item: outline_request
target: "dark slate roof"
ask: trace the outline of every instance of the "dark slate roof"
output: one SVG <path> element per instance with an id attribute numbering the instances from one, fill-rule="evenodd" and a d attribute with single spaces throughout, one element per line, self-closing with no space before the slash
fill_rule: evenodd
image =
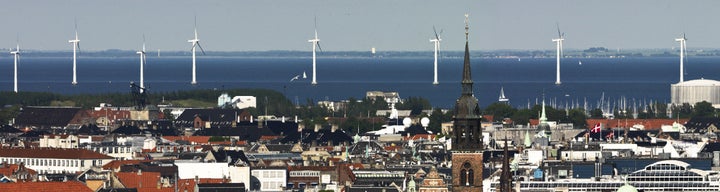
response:
<path id="1" fill-rule="evenodd" d="M 137 126 L 125 125 L 120 127 L 119 127 L 111 132 L 111 133 L 127 135 L 135 135 L 140 134 L 143 132 Z"/>
<path id="2" fill-rule="evenodd" d="M 407 128 L 403 131 L 399 132 L 402 136 L 407 136 L 407 134 L 413 135 L 420 134 L 430 134 L 426 129 L 419 125 L 411 125 L 411 126 Z"/>
<path id="3" fill-rule="evenodd" d="M 20 112 L 16 118 L 16 122 L 18 125 L 35 126 L 52 126 L 63 127 L 68 125 L 77 113 L 78 113 L 82 110 L 79 108 L 73 108 L 65 107 L 61 108 L 39 107 L 23 107 Z"/>
<path id="4" fill-rule="evenodd" d="M 202 192 L 230 192 L 245 191 L 245 184 L 243 183 L 202 183 L 197 185 L 198 188 L 197 191 Z"/>
<path id="5" fill-rule="evenodd" d="M 295 143 L 302 138 L 302 143 L 306 144 L 310 144 L 314 143 L 322 145 L 328 144 L 330 141 L 334 145 L 342 144 L 342 143 L 346 142 L 350 143 L 354 142 L 353 138 L 341 129 L 337 129 L 337 130 L 333 132 L 330 126 L 325 126 L 317 131 L 316 133 L 314 129 L 304 129 L 299 134 L 297 131 L 285 132 L 285 137 L 279 142 L 284 143 Z"/>
<path id="6" fill-rule="evenodd" d="M 176 123 L 182 126 L 192 126 L 194 121 L 195 117 L 199 117 L 204 121 L 211 121 L 211 127 L 230 127 L 236 120 L 237 115 L 242 113 L 245 110 L 239 109 L 185 109 L 181 115 L 176 118 Z"/>
<path id="7" fill-rule="evenodd" d="M 666 145 L 668 143 L 665 141 L 658 141 L 654 143 L 645 141 L 641 142 L 634 142 L 638 145 L 636 146 L 651 147 L 661 147 Z"/>
<path id="8" fill-rule="evenodd" d="M 265 128 L 259 128 L 251 126 L 242 126 L 244 127 L 228 128 L 214 128 L 202 129 L 197 131 L 192 135 L 197 136 L 238 136 L 240 140 L 245 140 L 249 142 L 254 142 L 258 140 L 262 136 L 277 136 L 271 129 Z"/>
<path id="9" fill-rule="evenodd" d="M 720 151 L 720 143 L 715 143 L 715 142 L 713 143 L 708 143 L 703 147 L 704 148 L 700 151 L 703 152 L 711 153 L 715 151 Z"/>
<path id="10" fill-rule="evenodd" d="M 91 135 L 104 135 L 104 132 L 99 129 L 96 124 L 92 124 L 88 125 L 82 125 L 79 130 L 78 128 L 77 134 Z"/>
<path id="11" fill-rule="evenodd" d="M 178 155 L 178 159 L 183 160 L 188 160 L 198 159 L 206 158 L 204 157 L 208 154 L 204 153 L 189 152 L 185 152 Z"/>
<path id="12" fill-rule="evenodd" d="M 281 153 L 285 153 L 290 152 L 293 146 L 294 145 L 288 144 L 265 144 L 266 148 L 270 151 L 277 151 Z"/>
<path id="13" fill-rule="evenodd" d="M 232 150 L 225 150 L 221 149 L 217 151 L 212 151 L 213 156 L 216 158 L 217 162 L 227 162 L 231 165 L 237 164 L 238 160 L 242 161 L 248 165 L 249 165 L 249 161 L 247 157 L 242 150 L 236 150 L 238 151 Z M 230 157 L 231 161 L 232 162 L 228 162 L 228 157 Z"/>
<path id="14" fill-rule="evenodd" d="M 0 133 L 17 133 L 22 132 L 22 131 L 9 125 L 2 125 L 0 128 Z"/>
<path id="15" fill-rule="evenodd" d="M 19 137 L 29 137 L 27 138 L 33 137 L 31 138 L 39 137 L 43 135 L 49 134 L 48 132 L 44 131 L 31 130 L 31 131 L 26 132 L 18 136 Z"/>
<path id="16" fill-rule="evenodd" d="M 686 133 L 703 133 L 707 132 L 707 128 L 711 125 L 715 125 L 716 127 L 720 128 L 720 118 L 714 117 L 693 117 L 684 125 L 686 128 Z"/>

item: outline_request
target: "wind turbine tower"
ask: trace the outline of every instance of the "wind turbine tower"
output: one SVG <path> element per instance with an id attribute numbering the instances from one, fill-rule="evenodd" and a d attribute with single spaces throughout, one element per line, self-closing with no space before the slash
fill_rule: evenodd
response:
<path id="1" fill-rule="evenodd" d="M 562 84 L 561 83 L 560 78 L 560 62 L 562 55 L 562 42 L 564 39 L 564 33 L 561 33 L 560 28 L 559 30 L 559 25 L 557 25 L 558 37 L 559 38 L 553 39 L 551 40 L 556 43 L 556 80 L 555 84 L 558 85 Z"/>
<path id="2" fill-rule="evenodd" d="M 434 39 L 430 39 L 430 42 L 434 43 L 434 79 L 433 84 L 435 85 L 439 84 L 438 79 L 438 54 L 440 42 L 441 40 L 434 26 L 433 25 L 433 29 L 435 36 L 435 38 Z"/>
<path id="3" fill-rule="evenodd" d="M 77 67 L 76 63 L 77 59 L 77 50 L 78 50 L 80 45 L 79 44 L 80 40 L 78 39 L 77 24 L 76 22 L 75 27 L 75 39 L 72 39 L 67 42 L 74 44 L 73 45 L 73 79 L 72 83 L 73 85 L 77 85 Z"/>
<path id="4" fill-rule="evenodd" d="M 18 71 L 17 73 L 18 66 L 19 54 L 20 56 L 19 44 L 16 45 L 16 49 L 17 50 L 9 52 L 14 56 L 14 92 L 17 93 L 18 91 Z"/>
<path id="5" fill-rule="evenodd" d="M 683 35 L 681 38 L 677 38 L 674 40 L 680 42 L 680 76 L 679 83 L 684 82 L 684 61 L 686 53 L 686 39 L 684 32 Z"/>
<path id="6" fill-rule="evenodd" d="M 140 56 L 140 91 L 141 93 L 144 92 L 145 87 L 144 84 L 144 65 L 146 62 L 146 56 L 144 35 L 143 38 L 143 43 L 142 50 L 137 52 Z"/>
<path id="7" fill-rule="evenodd" d="M 314 35 L 315 35 L 313 39 L 308 40 L 308 42 L 312 43 L 312 51 L 313 57 L 312 55 L 313 65 L 312 80 L 311 84 L 314 85 L 318 84 L 317 83 L 316 78 L 316 49 L 320 49 L 322 52 L 322 50 L 319 43 L 320 39 L 318 39 L 317 28 L 317 23 L 315 18 L 315 31 Z"/>
<path id="8" fill-rule="evenodd" d="M 196 77 L 196 47 L 199 47 L 203 54 L 204 56 L 205 54 L 204 50 L 202 47 L 199 43 L 198 35 L 197 31 L 196 22 L 195 20 L 194 35 L 194 39 L 188 40 L 188 42 L 192 44 L 191 53 L 192 51 L 192 79 L 191 83 L 192 85 L 196 85 L 197 84 Z"/>

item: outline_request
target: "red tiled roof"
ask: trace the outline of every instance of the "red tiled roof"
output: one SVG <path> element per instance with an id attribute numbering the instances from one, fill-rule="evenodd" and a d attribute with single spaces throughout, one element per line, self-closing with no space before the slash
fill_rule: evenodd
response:
<path id="1" fill-rule="evenodd" d="M 18 170 L 20 166 L 17 164 L 6 164 L 4 167 L 1 163 L 0 166 L 0 175 L 10 176 L 13 175 L 14 172 Z M 34 170 L 26 167 L 23 169 L 27 170 L 30 175 L 37 175 L 37 171 Z"/>
<path id="2" fill-rule="evenodd" d="M 23 192 L 55 192 L 59 191 L 80 192 L 94 192 L 88 187 L 80 182 L 72 181 L 67 182 L 29 182 L 7 183 L 0 183 L 0 191 Z"/>
<path id="3" fill-rule="evenodd" d="M 389 152 L 392 151 L 396 152 L 400 149 L 402 149 L 402 146 L 387 146 L 383 148 L 385 149 L 384 150 Z"/>
<path id="4" fill-rule="evenodd" d="M 174 188 L 166 187 L 168 188 L 162 188 L 158 189 L 157 186 L 160 179 L 160 172 L 140 172 L 140 174 L 137 172 L 116 172 L 117 177 L 123 185 L 127 188 L 136 188 L 140 192 L 170 192 L 174 191 Z"/>
<path id="5" fill-rule="evenodd" d="M 68 149 L 46 148 L 0 148 L 0 157 L 13 157 L 36 158 L 45 158 L 68 159 L 114 159 L 114 158 L 97 152 L 83 149 Z"/>
<path id="6" fill-rule="evenodd" d="M 492 115 L 483 115 L 482 118 L 487 122 L 494 122 L 493 119 L 494 121 L 494 116 Z"/>
<path id="7" fill-rule="evenodd" d="M 188 191 L 196 191 L 194 190 L 195 184 L 195 180 L 193 179 L 179 179 L 178 182 L 178 191 L 185 191 L 186 188 L 187 190 Z M 200 184 L 207 183 L 225 183 L 229 182 L 228 180 L 224 179 L 217 179 L 203 178 L 199 178 L 199 182 Z"/>
<path id="8" fill-rule="evenodd" d="M 183 140 L 188 141 L 192 143 L 199 144 L 205 144 L 209 143 L 210 136 L 163 136 L 164 139 L 172 141 Z"/>
<path id="9" fill-rule="evenodd" d="M 257 140 L 266 141 L 273 140 L 281 137 L 279 136 L 264 135 L 262 136 Z"/>
<path id="10" fill-rule="evenodd" d="M 110 121 L 114 121 L 118 119 L 129 119 L 130 117 L 130 111 L 122 110 L 102 109 L 97 111 L 93 110 L 88 110 L 89 115 L 93 118 L 98 119 L 96 118 L 107 117 Z"/>

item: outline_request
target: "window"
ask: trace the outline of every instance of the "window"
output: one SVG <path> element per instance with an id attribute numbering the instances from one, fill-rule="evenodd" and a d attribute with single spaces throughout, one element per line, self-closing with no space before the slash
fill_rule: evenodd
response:
<path id="1" fill-rule="evenodd" d="M 466 169 L 462 169 L 460 173 L 460 185 L 467 185 L 467 172 L 466 174 L 467 170 Z"/>

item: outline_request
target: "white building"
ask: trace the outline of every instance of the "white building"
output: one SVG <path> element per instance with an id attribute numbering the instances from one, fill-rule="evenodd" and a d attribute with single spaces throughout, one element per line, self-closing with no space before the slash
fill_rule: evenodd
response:
<path id="1" fill-rule="evenodd" d="M 671 98 L 672 104 L 681 105 L 679 104 L 688 103 L 692 105 L 698 102 L 706 101 L 712 104 L 716 108 L 720 106 L 720 81 L 705 79 L 698 79 L 694 80 L 686 81 L 671 85 Z"/>
<path id="2" fill-rule="evenodd" d="M 44 148 L 78 148 L 80 141 L 81 140 L 77 137 L 79 136 L 71 135 L 43 135 L 43 136 L 39 141 L 39 147 Z"/>
<path id="3" fill-rule="evenodd" d="M 26 167 L 37 171 L 40 173 L 72 173 L 81 172 L 93 167 L 100 167 L 112 161 L 115 158 L 92 151 L 83 149 L 62 149 L 40 148 L 0 148 L 0 162 L 7 162 L 11 164 L 15 164 L 24 163 Z"/>
<path id="4" fill-rule="evenodd" d="M 260 191 L 282 191 L 282 187 L 286 187 L 287 183 L 287 164 L 281 161 L 277 160 L 270 163 L 269 162 L 269 166 L 265 166 L 265 162 L 261 162 L 258 166 L 251 171 L 251 175 L 255 177 L 259 180 L 260 184 Z"/>
<path id="5" fill-rule="evenodd" d="M 222 107 L 228 105 L 238 109 L 253 108 L 257 108 L 257 100 L 255 96 L 236 96 L 231 98 L 227 93 L 222 93 L 218 98 L 218 107 Z"/>
<path id="6" fill-rule="evenodd" d="M 178 169 L 178 179 L 188 179 L 203 178 L 220 179 L 227 178 L 231 176 L 230 171 L 228 164 L 223 162 L 217 163 L 209 163 L 192 160 L 178 160 L 174 162 Z"/>
<path id="7" fill-rule="evenodd" d="M 104 154 L 112 157 L 117 160 L 129 160 L 136 159 L 135 154 L 135 152 L 141 152 L 141 148 L 137 147 L 127 146 L 96 146 L 88 145 L 86 148 L 89 150 Z"/>

